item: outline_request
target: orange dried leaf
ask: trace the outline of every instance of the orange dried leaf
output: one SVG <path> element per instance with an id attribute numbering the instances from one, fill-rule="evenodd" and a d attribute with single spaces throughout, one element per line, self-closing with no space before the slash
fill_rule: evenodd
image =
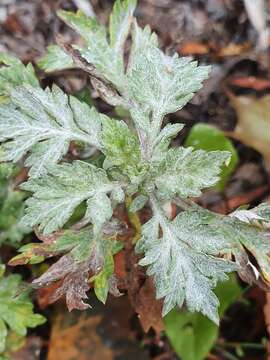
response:
<path id="1" fill-rule="evenodd" d="M 185 56 L 188 55 L 203 55 L 208 53 L 209 51 L 209 47 L 205 44 L 196 41 L 192 41 L 184 44 L 180 49 L 180 53 Z"/>
<path id="2" fill-rule="evenodd" d="M 248 76 L 246 77 L 241 77 L 233 78 L 228 82 L 232 85 L 238 86 L 239 87 L 253 89 L 257 91 L 265 90 L 270 88 L 270 80 L 266 79 L 259 78 L 252 76 Z"/>

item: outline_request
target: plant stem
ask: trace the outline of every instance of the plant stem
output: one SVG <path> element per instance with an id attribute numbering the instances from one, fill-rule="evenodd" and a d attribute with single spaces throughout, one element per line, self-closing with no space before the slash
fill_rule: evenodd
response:
<path id="1" fill-rule="evenodd" d="M 185 210 L 189 209 L 192 205 L 189 201 L 184 199 L 178 198 L 174 198 L 173 201 L 177 206 L 184 210 Z"/>
<path id="2" fill-rule="evenodd" d="M 257 349 L 262 350 L 260 349 L 265 349 L 265 345 L 263 344 L 258 343 L 240 342 L 224 342 L 218 341 L 218 346 L 226 348 L 235 348 L 240 347 L 244 348 Z"/>
<path id="3" fill-rule="evenodd" d="M 135 231 L 135 234 L 132 240 L 133 245 L 134 244 L 138 243 L 137 242 L 141 237 L 141 229 L 142 225 L 141 224 L 140 219 L 137 213 L 133 213 L 129 211 L 129 208 L 132 202 L 132 197 L 130 196 L 126 196 L 125 203 L 129 220 Z"/>
<path id="4" fill-rule="evenodd" d="M 229 360 L 238 360 L 240 359 L 229 352 L 220 347 L 217 347 L 217 350 L 219 350 L 221 354 Z"/>

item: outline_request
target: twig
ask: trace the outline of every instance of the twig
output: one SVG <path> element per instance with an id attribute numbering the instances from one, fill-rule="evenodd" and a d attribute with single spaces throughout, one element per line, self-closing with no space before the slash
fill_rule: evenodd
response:
<path id="1" fill-rule="evenodd" d="M 266 349 L 265 345 L 263 344 L 258 343 L 242 342 L 227 342 L 217 341 L 218 346 L 226 348 L 239 348 L 239 347 L 248 349 Z"/>
<path id="2" fill-rule="evenodd" d="M 140 219 L 137 213 L 133 213 L 129 211 L 129 208 L 132 202 L 132 198 L 130 196 L 126 196 L 125 203 L 129 220 L 135 231 L 135 234 L 132 240 L 133 245 L 134 244 L 138 243 L 137 242 L 141 237 L 141 228 L 142 228 L 141 224 Z"/>
<path id="3" fill-rule="evenodd" d="M 217 350 L 219 350 L 219 351 L 223 356 L 229 360 L 239 360 L 238 357 L 235 356 L 229 352 L 222 348 L 218 347 L 217 346 Z"/>
<path id="4" fill-rule="evenodd" d="M 180 208 L 184 210 L 185 210 L 189 209 L 192 205 L 188 200 L 184 200 L 184 199 L 177 197 L 179 198 L 174 198 L 172 201 Z"/>

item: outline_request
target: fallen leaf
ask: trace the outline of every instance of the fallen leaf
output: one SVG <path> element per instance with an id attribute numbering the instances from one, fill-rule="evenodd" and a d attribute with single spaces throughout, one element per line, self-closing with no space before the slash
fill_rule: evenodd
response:
<path id="1" fill-rule="evenodd" d="M 141 288 L 136 299 L 135 310 L 139 314 L 139 318 L 142 325 L 144 331 L 147 332 L 149 331 L 151 327 L 155 330 L 157 334 L 160 334 L 163 329 L 164 331 L 164 324 L 162 316 L 162 308 L 163 302 L 160 300 L 156 300 L 155 289 L 153 282 L 151 278 L 147 278 L 144 284 Z"/>
<path id="2" fill-rule="evenodd" d="M 270 169 L 270 94 L 266 95 L 260 98 L 245 96 L 236 96 L 229 92 L 229 96 L 232 104 L 236 111 L 238 120 L 236 127 L 231 135 L 248 146 L 252 147 L 263 155 L 267 165 Z"/>
<path id="3" fill-rule="evenodd" d="M 110 297 L 105 307 L 93 295 L 90 300 L 93 305 L 93 309 L 82 312 L 77 311 L 69 313 L 63 310 L 62 306 L 57 307 L 58 314 L 52 321 L 52 329 L 49 343 L 47 360 L 54 360 L 58 359 L 71 360 L 113 360 L 117 359 L 142 360 L 147 360 L 148 357 L 144 349 L 140 348 L 135 338 L 131 325 L 131 319 L 134 314 L 127 297 L 122 297 L 118 299 Z"/>
<path id="4" fill-rule="evenodd" d="M 9 15 L 6 20 L 4 24 L 4 28 L 12 33 L 23 33 L 24 31 L 23 25 L 20 20 L 17 14 L 14 13 L 14 14 Z"/>
<path id="5" fill-rule="evenodd" d="M 246 52 L 251 49 L 251 44 L 247 43 L 238 44 L 234 43 L 230 43 L 225 47 L 219 50 L 220 51 L 216 54 L 220 57 L 223 57 L 236 56 L 240 55 Z"/>
<path id="6" fill-rule="evenodd" d="M 163 330 L 164 326 L 163 320 L 161 314 L 162 302 L 156 300 L 154 286 L 151 278 L 147 278 L 143 268 L 137 265 L 139 260 L 139 256 L 135 254 L 131 248 L 130 250 L 125 252 L 126 258 L 126 266 L 128 273 L 126 284 L 127 289 L 130 302 L 132 306 L 137 313 L 142 326 L 144 331 L 148 332 L 151 327 L 159 334 Z"/>
<path id="7" fill-rule="evenodd" d="M 209 47 L 205 44 L 196 41 L 192 41 L 184 44 L 180 47 L 179 51 L 183 56 L 194 55 L 203 55 L 208 53 L 209 51 Z"/>
<path id="8" fill-rule="evenodd" d="M 235 196 L 227 200 L 227 211 L 230 212 L 234 210 L 243 205 L 245 205 L 253 202 L 259 199 L 268 192 L 269 189 L 268 185 L 264 185 L 256 188 L 244 193 Z"/>
<path id="9" fill-rule="evenodd" d="M 97 327 L 101 321 L 101 316 L 99 315 L 87 318 L 84 315 L 79 317 L 74 325 L 63 328 L 63 323 L 65 315 L 59 315 L 54 324 L 51 336 L 49 347 L 48 360 L 53 360 L 60 359 L 71 360 L 76 359 L 85 360 L 89 360 L 89 351 L 91 351 L 91 360 L 113 360 L 114 356 L 112 350 L 103 346 L 100 338 L 97 333 Z"/>
<path id="10" fill-rule="evenodd" d="M 238 86 L 239 87 L 253 89 L 257 91 L 260 91 L 265 90 L 270 88 L 270 80 L 267 79 L 259 78 L 252 76 L 249 76 L 245 77 L 237 77 L 233 78 L 228 81 L 230 85 Z"/>

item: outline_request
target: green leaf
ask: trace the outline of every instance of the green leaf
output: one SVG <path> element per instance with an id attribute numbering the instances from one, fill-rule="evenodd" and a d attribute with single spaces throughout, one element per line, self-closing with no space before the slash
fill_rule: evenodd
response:
<path id="1" fill-rule="evenodd" d="M 208 353 L 214 345 L 218 335 L 218 326 L 202 315 L 198 313 L 190 313 L 184 310 L 174 309 L 165 318 L 165 331 L 174 349 L 181 359 L 186 360 L 202 360 L 206 358 Z M 242 291 L 236 280 L 235 276 L 231 275 L 228 281 L 218 285 L 215 292 L 219 299 L 220 303 L 220 316 L 222 317 L 227 308 L 240 296 Z"/>
<path id="2" fill-rule="evenodd" d="M 33 313 L 33 305 L 31 302 L 27 293 L 23 293 L 18 296 L 17 294 L 22 281 L 20 276 L 16 274 L 12 274 L 1 278 L 0 282 L 0 341 L 1 347 L 0 352 L 3 352 L 5 349 L 5 342 L 7 334 L 7 327 L 9 331 L 10 330 L 15 331 L 18 335 L 25 336 L 27 332 L 27 328 L 34 328 L 39 325 L 43 324 L 46 320 L 43 316 Z"/>
<path id="3" fill-rule="evenodd" d="M 114 281 L 112 277 L 114 272 L 114 261 L 113 256 L 121 250 L 123 244 L 116 242 L 108 241 L 103 243 L 104 263 L 102 271 L 93 277 L 91 280 L 94 281 L 94 290 L 97 297 L 101 302 L 105 304 L 107 299 L 108 294 L 110 290 L 111 286 L 110 282 Z"/>
<path id="4" fill-rule="evenodd" d="M 123 73 L 124 71 L 123 58 L 120 54 L 115 52 L 113 48 L 111 48 L 107 40 L 107 33 L 105 28 L 99 24 L 96 18 L 87 16 L 83 13 L 79 11 L 76 13 L 65 11 L 59 11 L 58 15 L 66 24 L 70 26 L 83 37 L 86 43 L 86 47 L 80 47 L 76 46 L 81 55 L 86 61 L 97 69 L 101 76 L 101 77 L 114 84 L 118 88 L 120 88 L 123 82 Z"/>
<path id="5" fill-rule="evenodd" d="M 95 235 L 92 229 L 88 227 L 80 231 L 66 230 L 64 233 L 54 234 L 50 237 L 45 237 L 43 243 L 28 244 L 19 250 L 23 253 L 10 261 L 12 265 L 30 262 L 38 256 L 51 257 L 62 255 L 58 261 L 54 264 L 43 274 L 38 278 L 33 281 L 33 287 L 37 288 L 45 286 L 55 281 L 62 280 L 61 286 L 56 289 L 49 300 L 52 303 L 64 295 L 66 296 L 67 305 L 69 310 L 75 309 L 85 309 L 89 307 L 83 300 L 87 298 L 86 292 L 90 289 L 90 282 L 94 282 L 94 288 L 97 296 L 102 302 L 106 301 L 108 291 L 117 296 L 121 295 L 117 288 L 117 282 L 113 275 L 114 269 L 114 263 L 113 256 L 122 249 L 122 244 L 101 234 Z M 88 277 L 91 273 L 91 278 Z"/>
<path id="6" fill-rule="evenodd" d="M 5 141 L 1 146 L 0 161 L 17 161 L 29 151 L 31 154 L 27 159 L 25 165 L 31 167 L 29 175 L 33 177 L 37 177 L 46 173 L 46 168 L 56 163 L 67 153 L 69 145 L 71 141 L 80 141 L 88 145 L 100 147 L 100 141 L 101 121 L 104 116 L 96 112 L 95 108 L 89 108 L 87 105 L 72 97 L 68 98 L 58 87 L 54 86 L 51 92 L 49 89 L 44 90 L 34 88 L 30 86 L 25 86 L 14 89 L 11 94 L 11 104 L 1 106 L 0 141 Z"/>
<path id="7" fill-rule="evenodd" d="M 166 114 L 178 111 L 191 99 L 196 91 L 200 89 L 202 85 L 202 81 L 208 77 L 209 67 L 205 66 L 197 66 L 197 62 L 192 61 L 188 58 L 180 58 L 175 54 L 172 58 L 166 55 L 156 47 L 152 45 L 144 46 L 143 52 L 140 47 L 133 53 L 132 64 L 128 70 L 128 84 L 130 96 L 138 102 L 143 108 L 146 107 L 152 111 L 152 117 L 154 122 L 159 122 Z"/>
<path id="8" fill-rule="evenodd" d="M 129 207 L 128 211 L 134 213 L 140 210 L 144 207 L 148 200 L 148 197 L 142 194 L 136 196 L 131 203 L 131 205 Z"/>
<path id="9" fill-rule="evenodd" d="M 93 105 L 93 100 L 91 95 L 91 91 L 87 85 L 81 89 L 73 94 L 74 98 L 75 97 L 82 102 L 83 102 L 90 106 L 91 108 Z"/>
<path id="10" fill-rule="evenodd" d="M 117 0 L 114 4 L 113 11 L 110 17 L 109 31 L 110 39 L 108 43 L 106 29 L 93 17 L 87 17 L 86 15 L 79 11 L 75 14 L 67 11 L 59 11 L 58 14 L 60 18 L 64 21 L 82 36 L 86 43 L 86 47 L 80 47 L 76 46 L 83 58 L 99 72 L 99 76 L 110 82 L 119 90 L 125 91 L 124 62 L 123 55 L 125 42 L 128 35 L 132 20 L 132 16 L 136 5 L 136 0 Z"/>
<path id="11" fill-rule="evenodd" d="M 30 264 L 37 264 L 42 262 L 46 259 L 44 255 L 42 255 L 45 251 L 44 247 L 38 244 L 34 243 L 30 243 L 25 245 L 24 245 L 18 249 L 19 254 L 14 257 L 10 260 L 8 264 L 12 266 Z"/>
<path id="12" fill-rule="evenodd" d="M 110 44 L 117 54 L 117 52 L 122 53 L 124 49 L 124 45 L 129 31 L 132 19 L 132 16 L 137 4 L 137 0 L 117 0 L 114 4 L 113 11 L 110 17 L 109 31 L 110 33 Z"/>
<path id="13" fill-rule="evenodd" d="M 167 124 L 160 132 L 156 139 L 154 140 L 153 145 L 152 144 L 154 150 L 152 158 L 152 161 L 158 161 L 164 157 L 164 155 L 168 150 L 172 139 L 177 136 L 178 133 L 183 129 L 184 125 L 185 124 Z"/>
<path id="14" fill-rule="evenodd" d="M 5 199 L 0 204 L 0 244 L 5 243 L 15 246 L 23 239 L 24 235 L 30 233 L 31 229 L 23 224 L 20 223 L 24 210 L 24 201 L 26 197 L 25 193 L 21 191 L 12 191 L 11 189 L 7 189 Z"/>
<path id="15" fill-rule="evenodd" d="M 0 320 L 0 354 L 4 352 L 6 344 L 6 339 L 8 332 L 7 333 L 7 328 L 5 323 L 1 318 Z"/>
<path id="16" fill-rule="evenodd" d="M 27 207 L 26 214 L 21 221 L 30 226 L 39 225 L 39 229 L 48 234 L 62 227 L 71 216 L 77 206 L 81 204 L 83 201 L 88 200 L 86 213 L 96 226 L 100 227 L 100 222 L 93 213 L 93 206 L 96 206 L 96 210 L 102 218 L 103 221 L 108 218 L 111 213 L 111 209 L 108 203 L 106 208 L 103 203 L 98 203 L 98 198 L 102 196 L 103 200 L 106 194 L 115 190 L 119 190 L 120 186 L 117 182 L 113 183 L 109 181 L 105 171 L 85 162 L 75 161 L 71 164 L 65 164 L 52 166 L 48 171 L 48 175 L 46 175 L 41 178 L 30 180 L 22 185 L 22 189 L 33 192 L 34 196 L 26 201 Z"/>
<path id="17" fill-rule="evenodd" d="M 153 32 L 151 30 L 149 25 L 148 25 L 143 29 L 138 26 L 136 19 L 134 19 L 131 35 L 132 35 L 132 44 L 131 53 L 129 61 L 129 68 L 132 68 L 134 59 L 139 53 L 140 52 L 144 52 L 146 48 L 153 46 L 154 47 L 158 47 L 158 39 L 157 35 Z"/>
<path id="18" fill-rule="evenodd" d="M 265 228 L 269 228 L 270 226 L 270 204 L 268 203 L 263 203 L 258 206 L 248 210 L 246 208 L 242 209 L 241 208 L 236 210 L 232 213 L 229 215 L 235 217 L 244 222 Z"/>
<path id="19" fill-rule="evenodd" d="M 63 21 L 81 35 L 87 44 L 87 45 L 92 44 L 94 40 L 93 37 L 95 35 L 98 42 L 101 37 L 106 41 L 106 29 L 100 25 L 95 17 L 90 17 L 85 14 L 80 10 L 75 13 L 67 11 L 59 10 L 57 14 Z M 97 43 L 96 46 L 98 48 L 99 43 Z"/>
<path id="20" fill-rule="evenodd" d="M 181 231 L 181 236 L 189 245 L 199 251 L 207 252 L 211 254 L 222 254 L 228 257 L 233 255 L 238 266 L 238 272 L 240 276 L 245 282 L 257 284 L 265 289 L 269 289 L 270 279 L 269 237 L 268 229 L 244 222 L 240 220 L 232 214 L 232 216 L 225 216 L 213 213 L 204 209 L 198 208 L 180 213 L 175 220 L 179 231 Z"/>
<path id="21" fill-rule="evenodd" d="M 4 354 L 0 354 L 0 359 L 3 360 L 8 360 L 12 359 L 12 354 L 22 348 L 25 344 L 26 342 L 26 338 L 23 336 L 19 335 L 13 331 L 9 331 L 6 340 L 6 346 Z"/>
<path id="22" fill-rule="evenodd" d="M 152 200 L 152 203 L 154 211 L 153 218 L 143 226 L 141 239 L 137 245 L 137 250 L 145 253 L 144 258 L 138 263 L 143 266 L 148 266 L 147 273 L 150 276 L 154 276 L 157 294 L 157 298 L 164 298 L 163 315 L 165 315 L 176 305 L 182 307 L 184 300 L 189 311 L 199 311 L 217 324 L 219 320 L 217 310 L 219 303 L 218 299 L 212 290 L 216 285 L 219 280 L 223 281 L 227 279 L 226 273 L 234 271 L 237 267 L 231 262 L 218 257 L 219 253 L 216 249 L 217 244 L 213 244 L 209 249 L 198 246 L 192 246 L 195 241 L 194 234 L 181 217 L 185 212 L 178 215 L 175 220 L 169 221 L 163 213 L 157 202 Z M 162 237 L 159 236 L 159 226 L 162 230 Z M 189 236 L 187 239 L 187 232 Z"/>
<path id="23" fill-rule="evenodd" d="M 203 150 L 194 150 L 191 148 L 186 148 L 180 147 L 178 148 L 168 150 L 164 158 L 161 162 L 157 161 L 157 165 L 155 183 L 160 193 L 160 195 L 166 198 L 171 198 L 176 195 L 183 197 L 196 196 L 201 196 L 201 190 L 215 185 L 219 180 L 219 173 L 220 175 L 222 165 L 229 162 L 231 154 L 227 151 L 215 151 L 207 152 Z"/>
<path id="24" fill-rule="evenodd" d="M 231 154 L 231 159 L 227 166 L 223 166 L 220 175 L 220 181 L 214 186 L 218 190 L 223 190 L 230 176 L 234 171 L 237 165 L 238 161 L 238 155 L 236 150 L 232 142 L 226 137 L 222 131 L 210 125 L 206 124 L 200 124 L 200 123 L 193 126 L 185 142 L 185 146 L 189 147 L 190 146 L 197 150 L 201 149 L 207 151 L 229 151 Z"/>
<path id="25" fill-rule="evenodd" d="M 0 166 L 0 245 L 4 244 L 8 244 L 16 247 L 23 238 L 25 234 L 27 234 L 32 230 L 23 224 L 18 223 L 22 217 L 24 209 L 24 201 L 26 197 L 26 193 L 21 191 L 13 190 L 14 186 L 12 177 L 16 176 L 18 169 L 15 165 L 8 163 L 1 163 Z"/>
<path id="26" fill-rule="evenodd" d="M 47 72 L 51 72 L 65 69 L 69 69 L 75 67 L 75 65 L 72 58 L 63 50 L 59 46 L 55 45 L 51 45 L 47 47 L 47 52 L 37 63 L 38 66 L 43 70 Z"/>
<path id="27" fill-rule="evenodd" d="M 86 218 L 89 218 L 93 224 L 95 232 L 98 233 L 101 229 L 104 223 L 105 224 L 112 217 L 113 211 L 110 198 L 108 197 L 106 193 L 102 192 L 97 193 L 87 200 L 87 203 Z"/>
<path id="28" fill-rule="evenodd" d="M 62 280 L 52 297 L 51 302 L 66 294 L 68 309 L 85 309 L 89 305 L 83 302 L 89 289 L 89 272 L 95 277 L 95 287 L 98 296 L 104 303 L 109 292 L 119 295 L 113 275 L 113 250 L 107 251 L 113 239 L 105 234 L 116 227 L 111 220 L 114 206 L 124 200 L 125 196 L 137 197 L 131 207 L 132 211 L 140 209 L 148 199 L 154 215 L 143 227 L 142 239 L 138 243 L 137 249 L 145 254 L 140 264 L 148 267 L 148 274 L 153 275 L 156 285 L 158 298 L 164 298 L 163 314 L 167 313 L 176 305 L 182 306 L 184 301 L 190 311 L 199 311 L 218 323 L 218 299 L 213 291 L 218 281 L 228 279 L 226 274 L 237 269 L 241 277 L 247 281 L 256 283 L 268 290 L 270 286 L 269 234 L 268 208 L 254 210 L 244 214 L 239 211 L 226 217 L 203 210 L 191 202 L 180 198 L 199 196 L 202 190 L 217 184 L 224 164 L 229 164 L 231 151 L 207 151 L 183 147 L 170 149 L 170 142 L 182 128 L 183 124 L 168 124 L 163 127 L 164 116 L 182 108 L 200 88 L 209 71 L 209 66 L 199 66 L 188 58 L 181 58 L 176 54 L 170 58 L 159 49 L 156 35 L 151 32 L 150 28 L 140 29 L 133 17 L 136 0 L 116 0 L 110 20 L 109 32 L 93 17 L 88 17 L 82 13 L 59 12 L 59 16 L 83 37 L 85 44 L 80 46 L 65 46 L 65 51 L 70 53 L 75 64 L 90 75 L 92 85 L 100 96 L 112 106 L 120 106 L 129 112 L 136 127 L 131 129 L 122 121 L 116 121 L 96 112 L 93 108 L 73 97 L 68 97 L 58 88 L 42 90 L 28 84 L 11 89 L 11 102 L 0 108 L 0 161 L 16 161 L 26 157 L 25 165 L 30 167 L 30 180 L 21 187 L 33 193 L 32 198 L 28 199 L 26 213 L 21 221 L 24 225 L 37 226 L 44 233 L 39 235 L 44 243 L 23 247 L 20 254 L 10 263 L 37 263 L 48 257 L 63 255 L 47 272 L 33 282 L 33 286 L 39 287 L 58 280 Z M 191 210 L 180 212 L 173 221 L 168 220 L 161 209 L 165 201 L 176 201 L 175 197 L 180 197 L 177 202 L 185 209 L 191 204 Z M 77 161 L 56 165 L 65 157 L 72 142 L 82 143 L 87 148 L 79 154 L 86 162 Z M 60 57 L 64 68 L 70 59 L 57 48 L 51 49 L 44 66 L 60 67 Z M 124 48 L 132 22 L 131 52 L 128 61 L 124 61 Z M 63 227 L 73 227 L 72 234 L 62 236 L 63 230 L 47 235 Z M 94 159 L 87 159 L 95 151 L 97 166 L 89 164 Z M 18 60 L 10 59 L 10 67 L 19 66 Z M 0 179 L 6 187 L 6 181 L 0 170 Z M 79 235 L 75 229 L 86 227 Z M 104 154 L 97 154 L 96 148 Z M 91 230 L 87 225 L 92 222 Z"/>
<path id="29" fill-rule="evenodd" d="M 141 160 L 139 142 L 136 136 L 123 121 L 112 120 L 108 118 L 103 122 L 102 141 L 103 147 L 103 151 L 106 156 L 106 168 L 115 167 L 119 168 L 124 174 L 132 178 L 140 173 L 141 165 Z"/>
<path id="30" fill-rule="evenodd" d="M 5 66 L 0 67 L 0 104 L 4 100 L 9 98 L 11 91 L 16 87 L 24 84 L 28 84 L 34 87 L 39 87 L 39 82 L 35 74 L 34 68 L 30 63 L 25 67 L 22 62 L 18 59 L 10 55 L 4 53 L 0 53 L 0 64 L 3 64 Z"/>
<path id="31" fill-rule="evenodd" d="M 63 253 L 70 252 L 74 262 L 81 262 L 88 258 L 92 250 L 93 236 L 93 232 L 88 228 L 77 233 L 71 230 L 67 230 L 55 236 L 53 233 L 51 241 L 46 242 L 46 240 L 42 243 L 29 243 L 23 246 L 17 250 L 21 253 L 14 257 L 9 261 L 9 265 L 13 266 L 17 265 L 28 264 L 36 264 L 44 261 L 46 257 L 56 256 Z M 50 236 L 47 238 L 50 239 Z"/>

